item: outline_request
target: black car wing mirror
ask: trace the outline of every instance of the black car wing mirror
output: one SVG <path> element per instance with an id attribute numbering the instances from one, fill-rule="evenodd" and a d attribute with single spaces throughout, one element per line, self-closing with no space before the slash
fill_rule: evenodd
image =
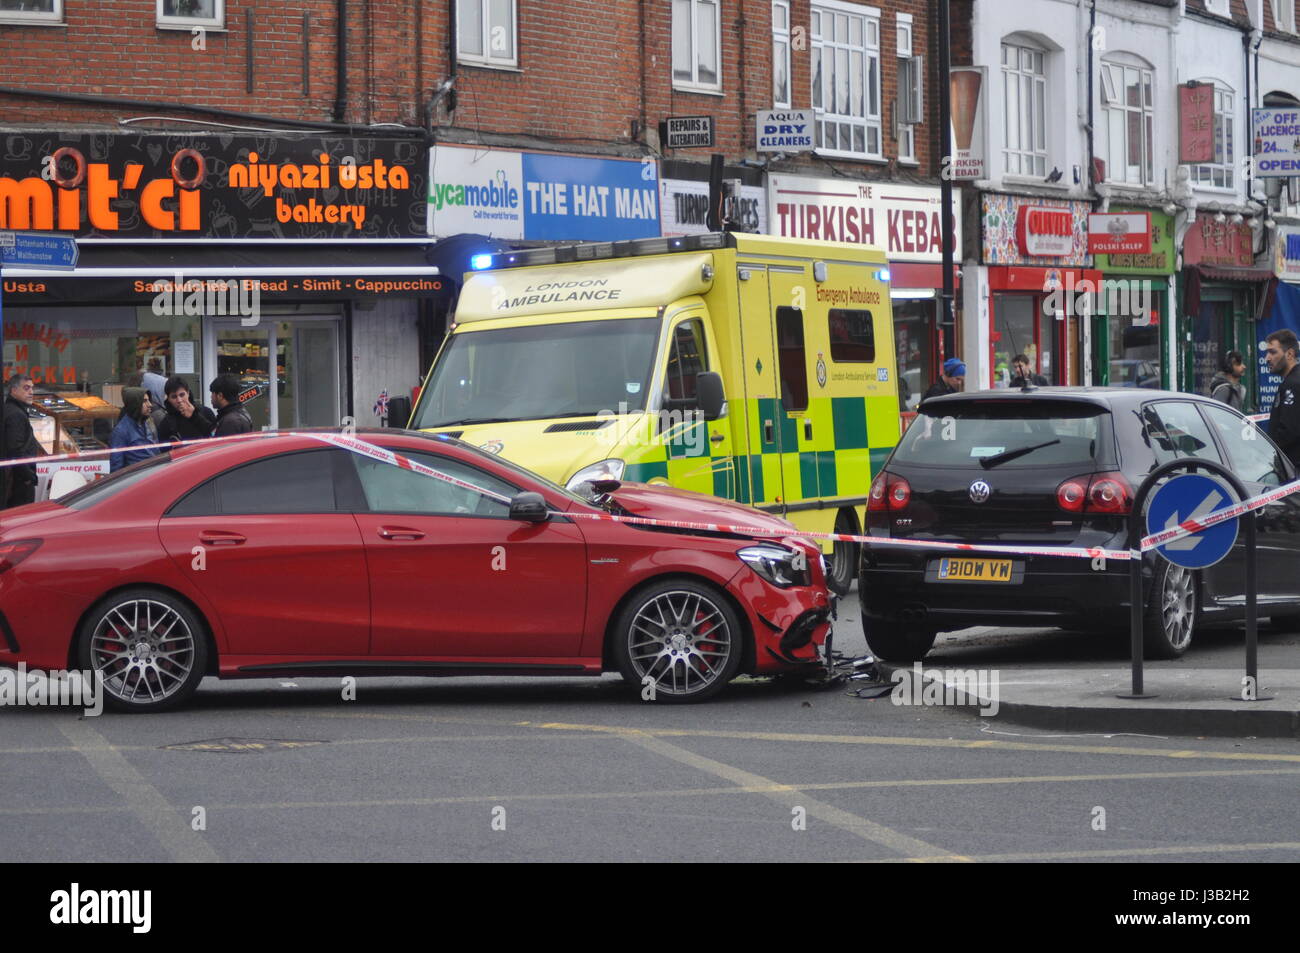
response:
<path id="1" fill-rule="evenodd" d="M 545 501 L 541 494 L 530 491 L 525 491 L 517 494 L 510 500 L 509 518 L 516 521 L 536 523 L 546 522 L 549 517 L 549 510 Z"/>

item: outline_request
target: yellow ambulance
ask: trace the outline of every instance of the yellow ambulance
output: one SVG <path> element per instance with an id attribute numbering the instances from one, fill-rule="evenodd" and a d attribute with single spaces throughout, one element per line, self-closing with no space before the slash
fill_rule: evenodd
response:
<path id="1" fill-rule="evenodd" d="M 783 516 L 804 530 L 859 532 L 872 478 L 899 438 L 899 409 L 887 261 L 882 251 L 858 245 L 735 233 L 530 249 L 477 257 L 461 291 L 452 328 L 435 359 L 413 412 L 410 427 L 456 436 L 567 486 L 604 479 L 669 485 L 734 500 Z M 854 544 L 827 544 L 834 589 L 845 592 L 857 571 L 858 551 Z"/>

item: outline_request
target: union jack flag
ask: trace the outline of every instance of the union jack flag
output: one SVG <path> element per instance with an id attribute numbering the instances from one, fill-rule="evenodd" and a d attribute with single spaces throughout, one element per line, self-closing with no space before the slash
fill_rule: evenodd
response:
<path id="1" fill-rule="evenodd" d="M 388 412 L 389 396 L 388 392 L 385 388 L 379 395 L 373 409 L 374 414 L 378 417 L 382 418 L 386 417 Z"/>

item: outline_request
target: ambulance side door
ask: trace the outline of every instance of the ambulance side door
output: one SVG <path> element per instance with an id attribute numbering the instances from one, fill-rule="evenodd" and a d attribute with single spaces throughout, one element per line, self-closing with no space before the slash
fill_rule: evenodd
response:
<path id="1" fill-rule="evenodd" d="M 827 366 L 825 360 L 825 329 L 815 316 L 824 314 L 825 304 L 820 304 L 817 295 L 818 284 L 812 280 L 809 264 L 772 267 L 769 282 L 781 388 L 781 427 L 778 435 L 786 501 L 793 502 L 835 496 L 834 428 L 827 388 Z"/>
<path id="2" fill-rule="evenodd" d="M 698 409 L 697 375 L 707 371 L 721 373 L 717 341 L 710 332 L 707 314 L 696 309 L 674 315 L 669 338 L 659 420 L 653 423 L 665 448 L 669 484 L 673 486 L 730 499 L 734 498 L 736 482 L 730 464 L 732 451 L 731 404 L 724 408 L 723 416 L 706 422 Z M 739 409 L 741 402 L 738 398 L 733 405 Z"/>
<path id="3" fill-rule="evenodd" d="M 776 356 L 772 304 L 766 263 L 738 261 L 739 311 L 743 395 L 737 394 L 731 401 L 735 451 L 736 501 L 751 504 L 773 503 L 785 498 L 778 440 L 783 413 L 781 405 L 779 377 L 780 367 Z M 736 404 L 742 403 L 743 414 Z"/>

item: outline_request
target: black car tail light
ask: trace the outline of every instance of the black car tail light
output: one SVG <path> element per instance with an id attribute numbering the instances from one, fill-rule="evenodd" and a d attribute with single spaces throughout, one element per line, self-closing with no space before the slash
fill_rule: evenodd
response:
<path id="1" fill-rule="evenodd" d="M 10 542 L 0 542 L 0 573 L 5 572 L 24 560 L 39 548 L 43 541 L 39 539 L 29 539 Z"/>
<path id="2" fill-rule="evenodd" d="M 911 492 L 910 486 L 906 480 L 892 473 L 881 472 L 873 482 L 868 496 L 868 512 L 883 512 L 889 510 L 902 510 L 909 504 Z"/>
<path id="3" fill-rule="evenodd" d="M 1124 515 L 1129 513 L 1132 505 L 1133 493 L 1130 485 L 1123 475 L 1117 472 L 1104 472 L 1095 474 L 1073 477 L 1061 483 L 1056 490 L 1056 499 L 1061 509 L 1068 512 L 1093 514 Z"/>

